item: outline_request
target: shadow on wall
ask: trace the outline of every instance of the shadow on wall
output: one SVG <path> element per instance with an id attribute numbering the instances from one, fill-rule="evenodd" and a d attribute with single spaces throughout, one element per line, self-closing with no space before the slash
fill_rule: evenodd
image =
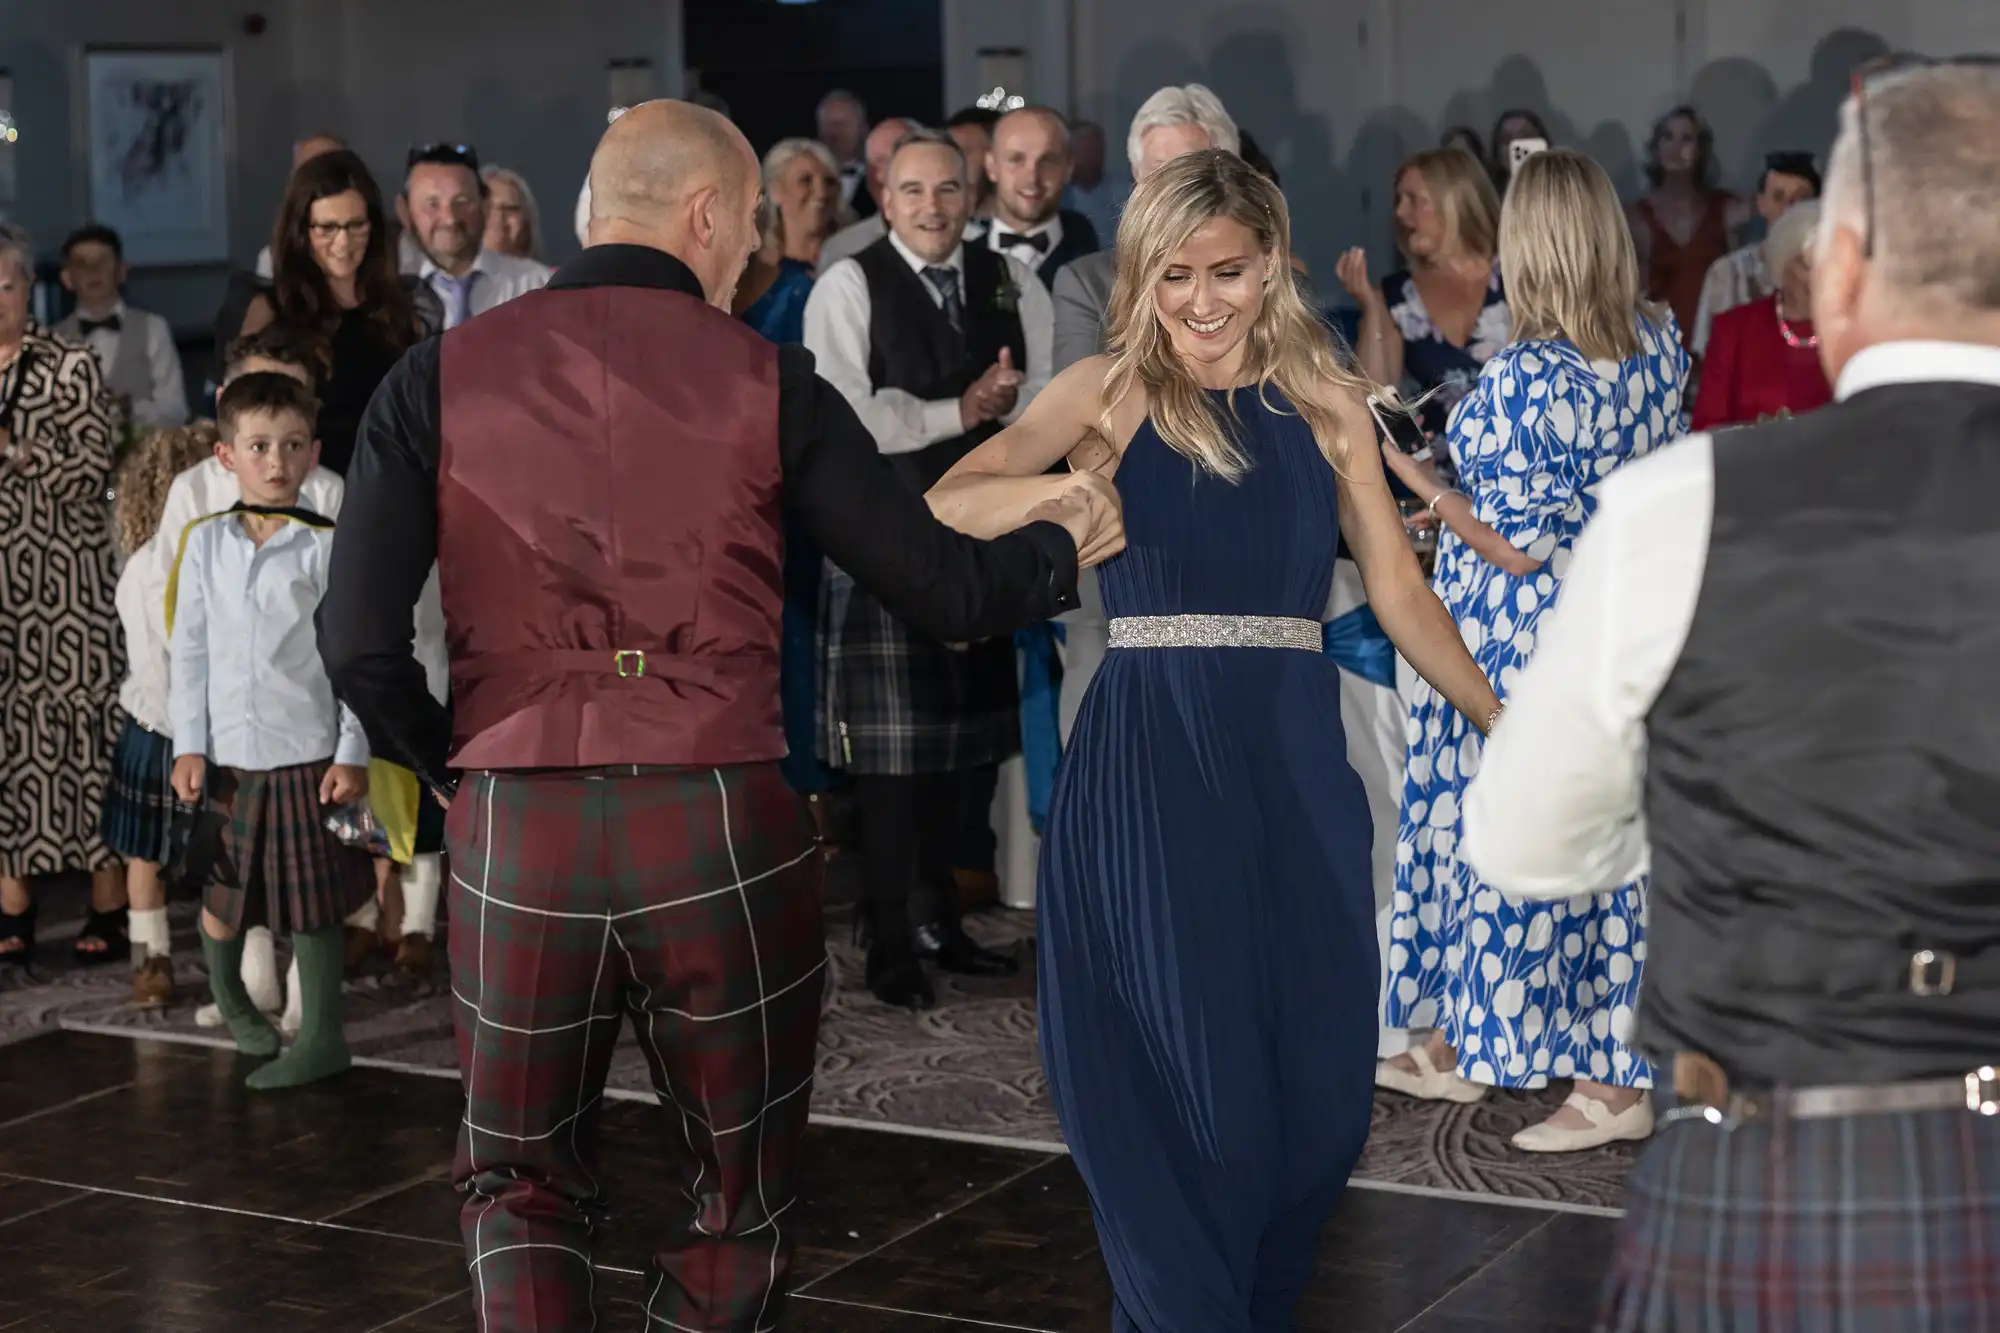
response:
<path id="1" fill-rule="evenodd" d="M 1393 262 L 1393 181 L 1396 165 L 1411 153 L 1435 146 L 1447 126 L 1470 123 L 1486 137 L 1501 111 L 1522 107 L 1544 118 L 1556 143 L 1578 148 L 1598 160 L 1628 199 L 1643 191 L 1644 128 L 1606 120 L 1586 129 L 1552 103 L 1543 71 L 1530 56 L 1515 54 L 1500 60 L 1485 87 L 1466 89 L 1450 97 L 1438 124 L 1401 105 L 1372 108 L 1357 125 L 1344 161 L 1336 156 L 1334 128 L 1323 114 L 1301 107 L 1284 13 L 1262 8 L 1231 11 L 1232 32 L 1217 42 L 1205 58 L 1167 38 L 1147 40 L 1130 49 L 1114 78 L 1115 125 L 1126 126 L 1144 99 L 1163 85 L 1205 82 L 1273 159 L 1292 207 L 1296 248 L 1311 266 L 1325 293 L 1333 295 L 1332 262 L 1347 245 L 1364 244 L 1377 262 Z M 1682 100 L 1693 103 L 1715 127 L 1722 184 L 1740 192 L 1754 189 L 1766 152 L 1808 150 L 1824 159 L 1837 130 L 1838 108 L 1848 92 L 1853 68 L 1892 50 L 1880 35 L 1856 29 L 1838 29 L 1816 43 L 1806 80 L 1785 91 L 1759 62 L 1741 57 L 1715 60 L 1698 71 L 1684 97 L 1663 86 L 1656 98 L 1661 113 Z M 1811 23 L 1812 7 L 1801 4 L 1798 23 Z"/>
<path id="2" fill-rule="evenodd" d="M 542 232 L 543 258 L 552 263 L 575 255 L 577 246 L 572 220 L 578 191 L 604 125 L 602 111 L 595 113 L 575 94 L 536 102 L 523 101 L 516 86 L 500 77 L 479 77 L 468 85 L 462 124 L 478 127 L 481 162 L 513 169 L 526 179 L 536 198 Z"/>

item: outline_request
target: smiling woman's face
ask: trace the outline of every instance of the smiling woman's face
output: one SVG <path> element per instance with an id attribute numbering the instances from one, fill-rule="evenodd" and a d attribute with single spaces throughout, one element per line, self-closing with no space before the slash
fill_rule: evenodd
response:
<path id="1" fill-rule="evenodd" d="M 1263 309 L 1267 261 L 1252 230 L 1233 219 L 1218 217 L 1203 225 L 1174 256 L 1155 289 L 1157 314 L 1176 352 L 1191 365 L 1220 363 L 1240 349 Z"/>

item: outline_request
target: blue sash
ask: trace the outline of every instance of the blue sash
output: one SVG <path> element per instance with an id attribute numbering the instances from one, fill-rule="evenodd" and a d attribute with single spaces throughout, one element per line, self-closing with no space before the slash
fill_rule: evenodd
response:
<path id="1" fill-rule="evenodd" d="M 1056 646 L 1064 628 L 1050 621 L 1016 631 L 1015 642 L 1021 663 L 1020 708 L 1022 746 L 1030 817 L 1033 828 L 1039 833 L 1045 824 L 1060 753 L 1060 691 L 1061 671 Z"/>
<path id="2" fill-rule="evenodd" d="M 1364 604 L 1323 625 L 1323 651 L 1342 669 L 1384 688 L 1396 689 L 1396 649 L 1380 626 L 1371 608 Z"/>

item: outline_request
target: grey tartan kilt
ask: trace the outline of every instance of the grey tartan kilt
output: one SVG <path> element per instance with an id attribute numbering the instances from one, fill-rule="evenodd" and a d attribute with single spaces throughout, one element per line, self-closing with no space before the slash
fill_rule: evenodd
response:
<path id="1" fill-rule="evenodd" d="M 818 741 L 820 758 L 830 766 L 860 775 L 901 776 L 961 771 L 1001 762 L 1020 750 L 1018 666 L 1011 636 L 957 649 L 916 634 L 829 561 L 822 582 L 819 640 Z"/>

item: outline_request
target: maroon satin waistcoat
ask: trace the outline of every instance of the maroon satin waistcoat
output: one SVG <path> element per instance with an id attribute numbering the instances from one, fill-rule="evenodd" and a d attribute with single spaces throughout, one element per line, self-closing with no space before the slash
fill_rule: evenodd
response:
<path id="1" fill-rule="evenodd" d="M 782 538 L 776 349 L 745 325 L 685 294 L 640 286 L 536 290 L 443 334 L 440 352 L 439 566 L 453 690 L 454 765 L 466 769 L 570 768 L 617 764 L 712 765 L 776 760 L 785 754 L 779 691 Z"/>

